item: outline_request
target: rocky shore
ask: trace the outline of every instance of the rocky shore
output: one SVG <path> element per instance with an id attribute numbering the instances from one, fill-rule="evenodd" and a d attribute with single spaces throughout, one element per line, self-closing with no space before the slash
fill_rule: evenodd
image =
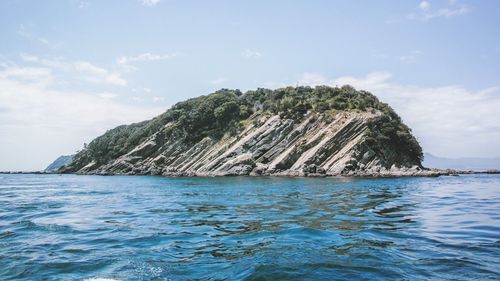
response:
<path id="1" fill-rule="evenodd" d="M 282 177 L 329 177 L 333 178 L 340 177 L 367 178 L 386 178 L 409 177 L 427 177 L 450 176 L 454 176 L 472 174 L 500 174 L 500 170 L 477 171 L 467 170 L 435 169 L 424 168 L 422 169 L 398 169 L 375 171 L 353 171 L 345 173 L 336 174 L 314 173 L 302 173 L 298 172 L 292 173 L 288 172 L 268 173 L 257 174 L 255 173 L 245 174 L 223 173 L 225 172 L 213 173 L 174 172 L 163 173 L 161 176 L 170 177 L 219 177 L 242 176 L 259 177 L 259 176 Z M 75 173 L 81 175 L 99 175 L 103 176 L 126 175 L 151 175 L 147 173 L 130 173 L 91 172 L 86 173 Z M 39 172 L 0 172 L 0 174 L 5 173 L 15 174 L 19 173 L 28 174 L 57 174 L 59 173 Z"/>

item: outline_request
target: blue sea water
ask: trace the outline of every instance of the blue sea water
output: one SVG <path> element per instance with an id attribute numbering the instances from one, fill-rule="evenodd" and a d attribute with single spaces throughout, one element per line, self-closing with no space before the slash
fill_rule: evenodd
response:
<path id="1" fill-rule="evenodd" d="M 102 278 L 117 280 L 500 280 L 500 175 L 470 175 L 455 177 L 379 179 L 259 178 L 240 177 L 228 178 L 170 178 L 138 176 L 18 175 L 0 175 L 0 280 L 98 280 Z"/>

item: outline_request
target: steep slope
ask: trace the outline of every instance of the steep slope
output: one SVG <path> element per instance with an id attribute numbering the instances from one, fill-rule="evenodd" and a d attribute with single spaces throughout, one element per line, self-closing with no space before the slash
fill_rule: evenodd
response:
<path id="1" fill-rule="evenodd" d="M 177 104 L 163 114 L 149 121 L 118 127 L 97 138 L 76 155 L 73 161 L 59 171 L 89 174 L 145 174 L 179 176 L 267 175 L 302 176 L 365 175 L 420 175 L 426 173 L 421 166 L 422 150 L 409 129 L 389 106 L 381 102 L 372 94 L 346 86 L 339 88 L 322 86 L 314 88 L 307 87 L 285 88 L 274 90 L 260 89 L 243 94 L 237 90 L 221 90 L 210 95 L 192 99 Z"/>

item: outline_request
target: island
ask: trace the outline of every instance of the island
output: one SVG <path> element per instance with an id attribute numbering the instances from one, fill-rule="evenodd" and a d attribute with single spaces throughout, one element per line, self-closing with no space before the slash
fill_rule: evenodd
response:
<path id="1" fill-rule="evenodd" d="M 95 139 L 72 157 L 71 161 L 56 171 L 62 173 L 109 175 L 215 176 L 234 176 L 241 175 L 264 176 L 374 176 L 378 177 L 393 176 L 432 176 L 446 173 L 441 170 L 426 169 L 422 165 L 423 154 L 421 146 L 410 130 L 392 108 L 367 91 L 357 90 L 350 85 L 339 87 L 320 86 L 312 87 L 286 87 L 273 90 L 260 88 L 243 93 L 239 90 L 222 89 L 208 95 L 190 99 L 176 104 L 162 114 L 150 120 L 114 128 Z"/>

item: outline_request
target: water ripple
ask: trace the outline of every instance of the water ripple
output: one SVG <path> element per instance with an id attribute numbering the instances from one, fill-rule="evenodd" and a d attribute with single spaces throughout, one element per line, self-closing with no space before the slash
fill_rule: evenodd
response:
<path id="1" fill-rule="evenodd" d="M 0 181 L 0 280 L 294 280 L 496 280 L 500 279 L 500 175 L 472 175 L 455 177 L 382 179 L 347 179 L 228 178 L 105 177 L 65 175 L 1 175 Z"/>

